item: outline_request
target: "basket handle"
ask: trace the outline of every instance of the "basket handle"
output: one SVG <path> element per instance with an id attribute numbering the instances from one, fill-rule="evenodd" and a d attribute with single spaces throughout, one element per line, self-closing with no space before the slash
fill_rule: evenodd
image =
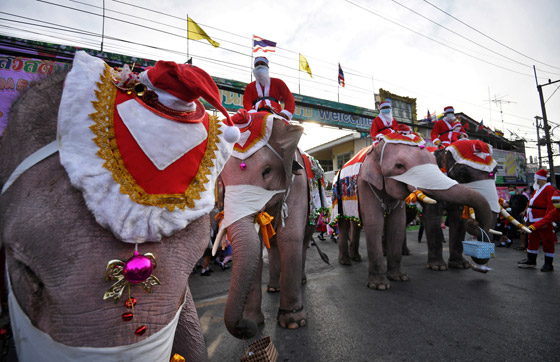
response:
<path id="1" fill-rule="evenodd" d="M 482 238 L 482 242 L 484 242 L 484 236 L 486 236 L 486 239 L 487 237 L 489 244 L 491 241 L 487 233 L 480 227 L 479 228 L 481 231 Z"/>

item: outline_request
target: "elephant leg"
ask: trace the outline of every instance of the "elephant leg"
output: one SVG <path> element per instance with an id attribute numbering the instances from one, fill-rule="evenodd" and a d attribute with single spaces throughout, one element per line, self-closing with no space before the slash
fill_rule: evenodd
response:
<path id="1" fill-rule="evenodd" d="M 352 221 L 350 224 L 350 231 L 349 252 L 349 256 L 352 261 L 355 261 L 360 262 L 362 259 L 360 254 L 359 253 L 359 248 L 360 228 L 357 223 Z"/>
<path id="2" fill-rule="evenodd" d="M 463 247 L 462 242 L 465 238 L 466 228 L 466 220 L 462 218 L 462 207 L 454 207 L 456 206 L 448 208 L 449 240 L 449 244 L 450 256 L 448 262 L 449 268 L 462 269 L 470 269 L 472 264 L 463 257 Z"/>
<path id="3" fill-rule="evenodd" d="M 271 245 L 271 249 L 267 249 L 268 256 L 269 276 L 269 281 L 267 287 L 267 292 L 271 293 L 280 292 L 280 279 L 281 271 L 280 267 L 281 265 L 279 251 L 277 243 L 277 237 L 273 237 L 270 241 Z"/>
<path id="4" fill-rule="evenodd" d="M 365 216 L 362 219 L 363 227 L 365 234 L 368 259 L 368 279 L 366 285 L 369 288 L 379 290 L 385 290 L 390 288 L 390 284 L 387 278 L 384 262 L 382 242 L 382 237 L 384 226 L 384 218 L 380 202 L 375 197 L 366 182 L 358 184 L 358 195 L 360 202 L 360 213 Z"/>
<path id="5" fill-rule="evenodd" d="M 388 216 L 385 224 L 387 249 L 387 278 L 392 281 L 408 281 L 409 279 L 407 274 L 401 271 L 402 247 L 406 231 L 406 216 L 404 203 L 401 202 Z"/>
<path id="6" fill-rule="evenodd" d="M 410 255 L 410 251 L 407 245 L 407 241 L 406 224 L 405 226 L 405 230 L 403 242 L 402 247 L 402 255 Z"/>
<path id="7" fill-rule="evenodd" d="M 186 293 L 187 293 L 185 303 L 181 311 L 178 324 L 173 341 L 172 355 L 177 353 L 190 361 L 208 361 L 207 350 L 200 322 L 192 297 L 191 290 L 187 287 Z"/>
<path id="8" fill-rule="evenodd" d="M 442 252 L 443 234 L 441 228 L 442 210 L 439 205 L 424 204 L 424 207 L 422 215 L 422 223 L 423 223 L 428 245 L 428 255 L 427 268 L 437 271 L 443 271 L 447 270 L 447 265 L 443 258 Z"/>
<path id="9" fill-rule="evenodd" d="M 348 246 L 350 234 L 350 220 L 349 220 L 342 217 L 338 219 L 339 234 L 338 237 L 338 243 L 339 255 L 338 260 L 341 265 L 351 265 L 351 262 L 349 254 L 349 246 Z"/>
<path id="10" fill-rule="evenodd" d="M 302 278 L 302 264 L 301 241 L 302 235 L 295 240 L 287 240 L 279 237 L 278 242 L 280 250 L 281 267 L 284 272 L 281 274 L 280 283 L 281 292 L 280 295 L 280 305 L 277 317 L 278 323 L 282 328 L 295 329 L 302 327 L 306 325 L 306 312 L 303 305 L 302 294 L 302 286 L 301 282 Z"/>
<path id="11" fill-rule="evenodd" d="M 256 272 L 253 282 L 246 301 L 243 313 L 243 318 L 245 319 L 254 321 L 259 326 L 264 325 L 264 315 L 262 311 L 262 289 L 261 285 L 263 265 L 262 250 L 262 246 L 261 248 L 260 256 Z M 273 249 L 272 244 L 270 249 Z"/>

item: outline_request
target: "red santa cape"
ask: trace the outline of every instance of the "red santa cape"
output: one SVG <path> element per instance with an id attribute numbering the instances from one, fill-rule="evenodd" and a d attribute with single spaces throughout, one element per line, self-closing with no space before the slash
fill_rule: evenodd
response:
<path id="1" fill-rule="evenodd" d="M 456 162 L 470 166 L 481 171 L 492 172 L 496 166 L 496 161 L 492 158 L 493 150 L 492 146 L 482 141 L 476 140 L 468 140 L 460 140 L 450 145 L 447 149 L 451 154 Z"/>

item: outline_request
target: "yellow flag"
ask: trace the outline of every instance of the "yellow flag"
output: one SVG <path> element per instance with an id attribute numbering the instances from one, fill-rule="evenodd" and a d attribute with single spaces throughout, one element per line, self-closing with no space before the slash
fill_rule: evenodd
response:
<path id="1" fill-rule="evenodd" d="M 300 53 L 299 56 L 299 70 L 302 71 L 307 71 L 311 78 L 312 76 L 312 72 L 308 63 L 307 59 Z"/>
<path id="2" fill-rule="evenodd" d="M 196 40 L 200 40 L 205 39 L 212 45 L 217 48 L 220 44 L 217 42 L 211 39 L 201 27 L 189 17 L 188 18 L 188 34 L 187 38 L 189 39 Z"/>

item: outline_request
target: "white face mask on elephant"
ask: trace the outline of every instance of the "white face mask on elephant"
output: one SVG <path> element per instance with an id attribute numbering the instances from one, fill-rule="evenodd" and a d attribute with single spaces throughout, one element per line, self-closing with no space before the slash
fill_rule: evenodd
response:
<path id="1" fill-rule="evenodd" d="M 229 225 L 246 216 L 257 213 L 262 210 L 274 195 L 285 192 L 287 190 L 267 190 L 257 186 L 251 185 L 233 185 L 225 187 L 224 208 L 224 218 L 221 223 L 219 231 L 213 246 L 213 254 L 214 256 Z M 259 224 L 255 222 L 255 229 L 258 233 Z"/>

